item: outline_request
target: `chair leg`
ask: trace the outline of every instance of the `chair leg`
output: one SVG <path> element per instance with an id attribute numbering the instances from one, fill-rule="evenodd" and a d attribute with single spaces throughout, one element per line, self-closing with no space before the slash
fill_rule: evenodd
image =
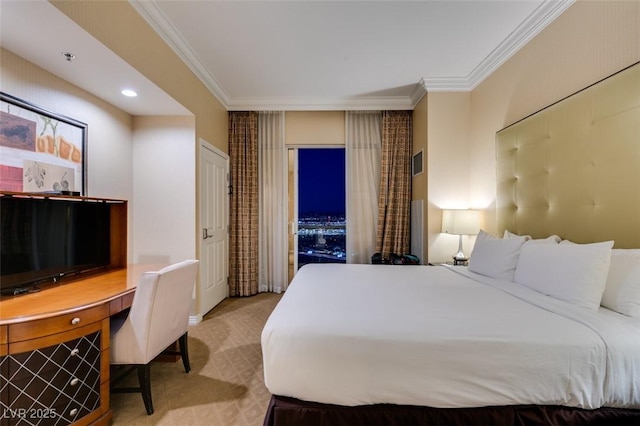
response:
<path id="1" fill-rule="evenodd" d="M 150 376 L 150 363 L 145 364 L 137 366 L 138 376 L 141 391 L 142 395 L 147 414 L 150 415 L 154 413 L 154 411 L 151 393 Z"/>
<path id="2" fill-rule="evenodd" d="M 191 369 L 189 360 L 188 349 L 188 332 L 185 332 L 179 339 L 179 343 L 180 355 L 182 359 L 183 365 L 186 373 L 189 373 Z"/>

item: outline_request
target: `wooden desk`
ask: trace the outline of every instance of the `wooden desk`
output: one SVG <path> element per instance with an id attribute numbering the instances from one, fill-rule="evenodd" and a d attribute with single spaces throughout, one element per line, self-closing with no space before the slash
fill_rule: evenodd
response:
<path id="1" fill-rule="evenodd" d="M 0 417 L 2 425 L 50 424 L 58 420 L 57 424 L 89 425 L 107 425 L 112 416 L 109 406 L 109 317 L 131 306 L 136 286 L 142 273 L 159 269 L 166 265 L 152 264 L 134 264 L 126 267 L 52 285 L 38 292 L 0 299 L 0 383 L 10 382 L 0 395 Z M 31 399 L 23 394 L 34 395 Z"/>

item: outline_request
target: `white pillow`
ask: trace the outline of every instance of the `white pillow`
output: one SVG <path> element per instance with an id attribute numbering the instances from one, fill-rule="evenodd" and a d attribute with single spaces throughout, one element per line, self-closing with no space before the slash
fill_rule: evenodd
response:
<path id="1" fill-rule="evenodd" d="M 597 310 L 601 301 L 608 274 L 613 241 L 591 244 L 526 244 L 522 247 L 514 278 L 515 282 L 531 288 L 549 296 L 586 308 Z"/>
<path id="2" fill-rule="evenodd" d="M 548 237 L 543 239 L 532 239 L 527 241 L 527 244 L 553 244 L 557 245 L 561 242 L 561 238 L 556 235 L 552 235 Z"/>
<path id="3" fill-rule="evenodd" d="M 516 236 L 512 238 L 501 239 L 488 234 L 484 231 L 480 230 L 468 263 L 468 269 L 473 272 L 483 275 L 502 280 L 513 281 L 514 273 L 518 260 L 520 249 L 527 239 L 524 237 Z"/>
<path id="4" fill-rule="evenodd" d="M 530 240 L 532 236 L 528 235 L 519 235 L 511 232 L 506 229 L 505 230 L 503 235 L 503 239 L 514 238 L 525 238 L 525 240 Z"/>
<path id="5" fill-rule="evenodd" d="M 611 258 L 608 277 L 605 289 L 602 298 L 601 305 L 617 312 L 633 317 L 640 317 L 640 249 L 613 249 L 611 253 Z"/>
<path id="6" fill-rule="evenodd" d="M 559 243 L 561 242 L 561 238 L 557 235 L 552 235 L 546 238 L 542 239 L 532 239 L 532 237 L 528 235 L 523 235 L 521 236 L 517 234 L 512 233 L 509 231 L 505 229 L 504 233 L 503 238 L 507 239 L 508 238 L 523 237 L 528 241 L 542 242 L 549 243 Z"/>

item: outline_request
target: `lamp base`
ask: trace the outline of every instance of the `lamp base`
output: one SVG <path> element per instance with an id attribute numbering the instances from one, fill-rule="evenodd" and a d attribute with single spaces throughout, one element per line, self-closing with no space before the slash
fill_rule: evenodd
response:
<path id="1" fill-rule="evenodd" d="M 454 255 L 453 256 L 453 264 L 456 265 L 467 265 L 468 261 L 468 257 L 463 253 L 462 246 L 462 235 L 459 235 L 459 245 L 458 252 Z"/>
<path id="2" fill-rule="evenodd" d="M 466 266 L 468 263 L 468 258 L 457 258 L 455 255 L 453 258 L 453 265 L 455 265 Z"/>

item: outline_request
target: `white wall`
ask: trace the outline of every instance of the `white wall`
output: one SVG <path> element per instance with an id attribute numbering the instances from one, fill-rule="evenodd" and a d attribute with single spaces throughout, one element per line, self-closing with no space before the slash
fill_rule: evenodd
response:
<path id="1" fill-rule="evenodd" d="M 134 195 L 132 229 L 133 235 L 132 260 L 137 263 L 156 262 L 175 262 L 190 258 L 196 258 L 196 204 L 196 141 L 194 117 L 138 117 L 134 117 L 133 152 L 133 191 Z"/>
<path id="2" fill-rule="evenodd" d="M 194 117 L 134 117 L 23 59 L 9 51 L 1 49 L 0 90 L 51 111 L 74 118 L 88 124 L 87 169 L 87 196 L 121 199 L 128 200 L 128 262 L 160 261 L 165 262 L 196 257 L 196 181 L 196 142 Z"/>
<path id="3" fill-rule="evenodd" d="M 132 117 L 128 114 L 23 59 L 7 50 L 2 49 L 2 68 L 0 74 L 0 90 L 50 111 L 67 116 L 88 124 L 87 164 L 85 170 L 87 177 L 87 196 L 126 199 L 130 199 L 132 195 L 131 174 L 132 167 L 131 146 L 132 137 L 131 130 Z"/>

